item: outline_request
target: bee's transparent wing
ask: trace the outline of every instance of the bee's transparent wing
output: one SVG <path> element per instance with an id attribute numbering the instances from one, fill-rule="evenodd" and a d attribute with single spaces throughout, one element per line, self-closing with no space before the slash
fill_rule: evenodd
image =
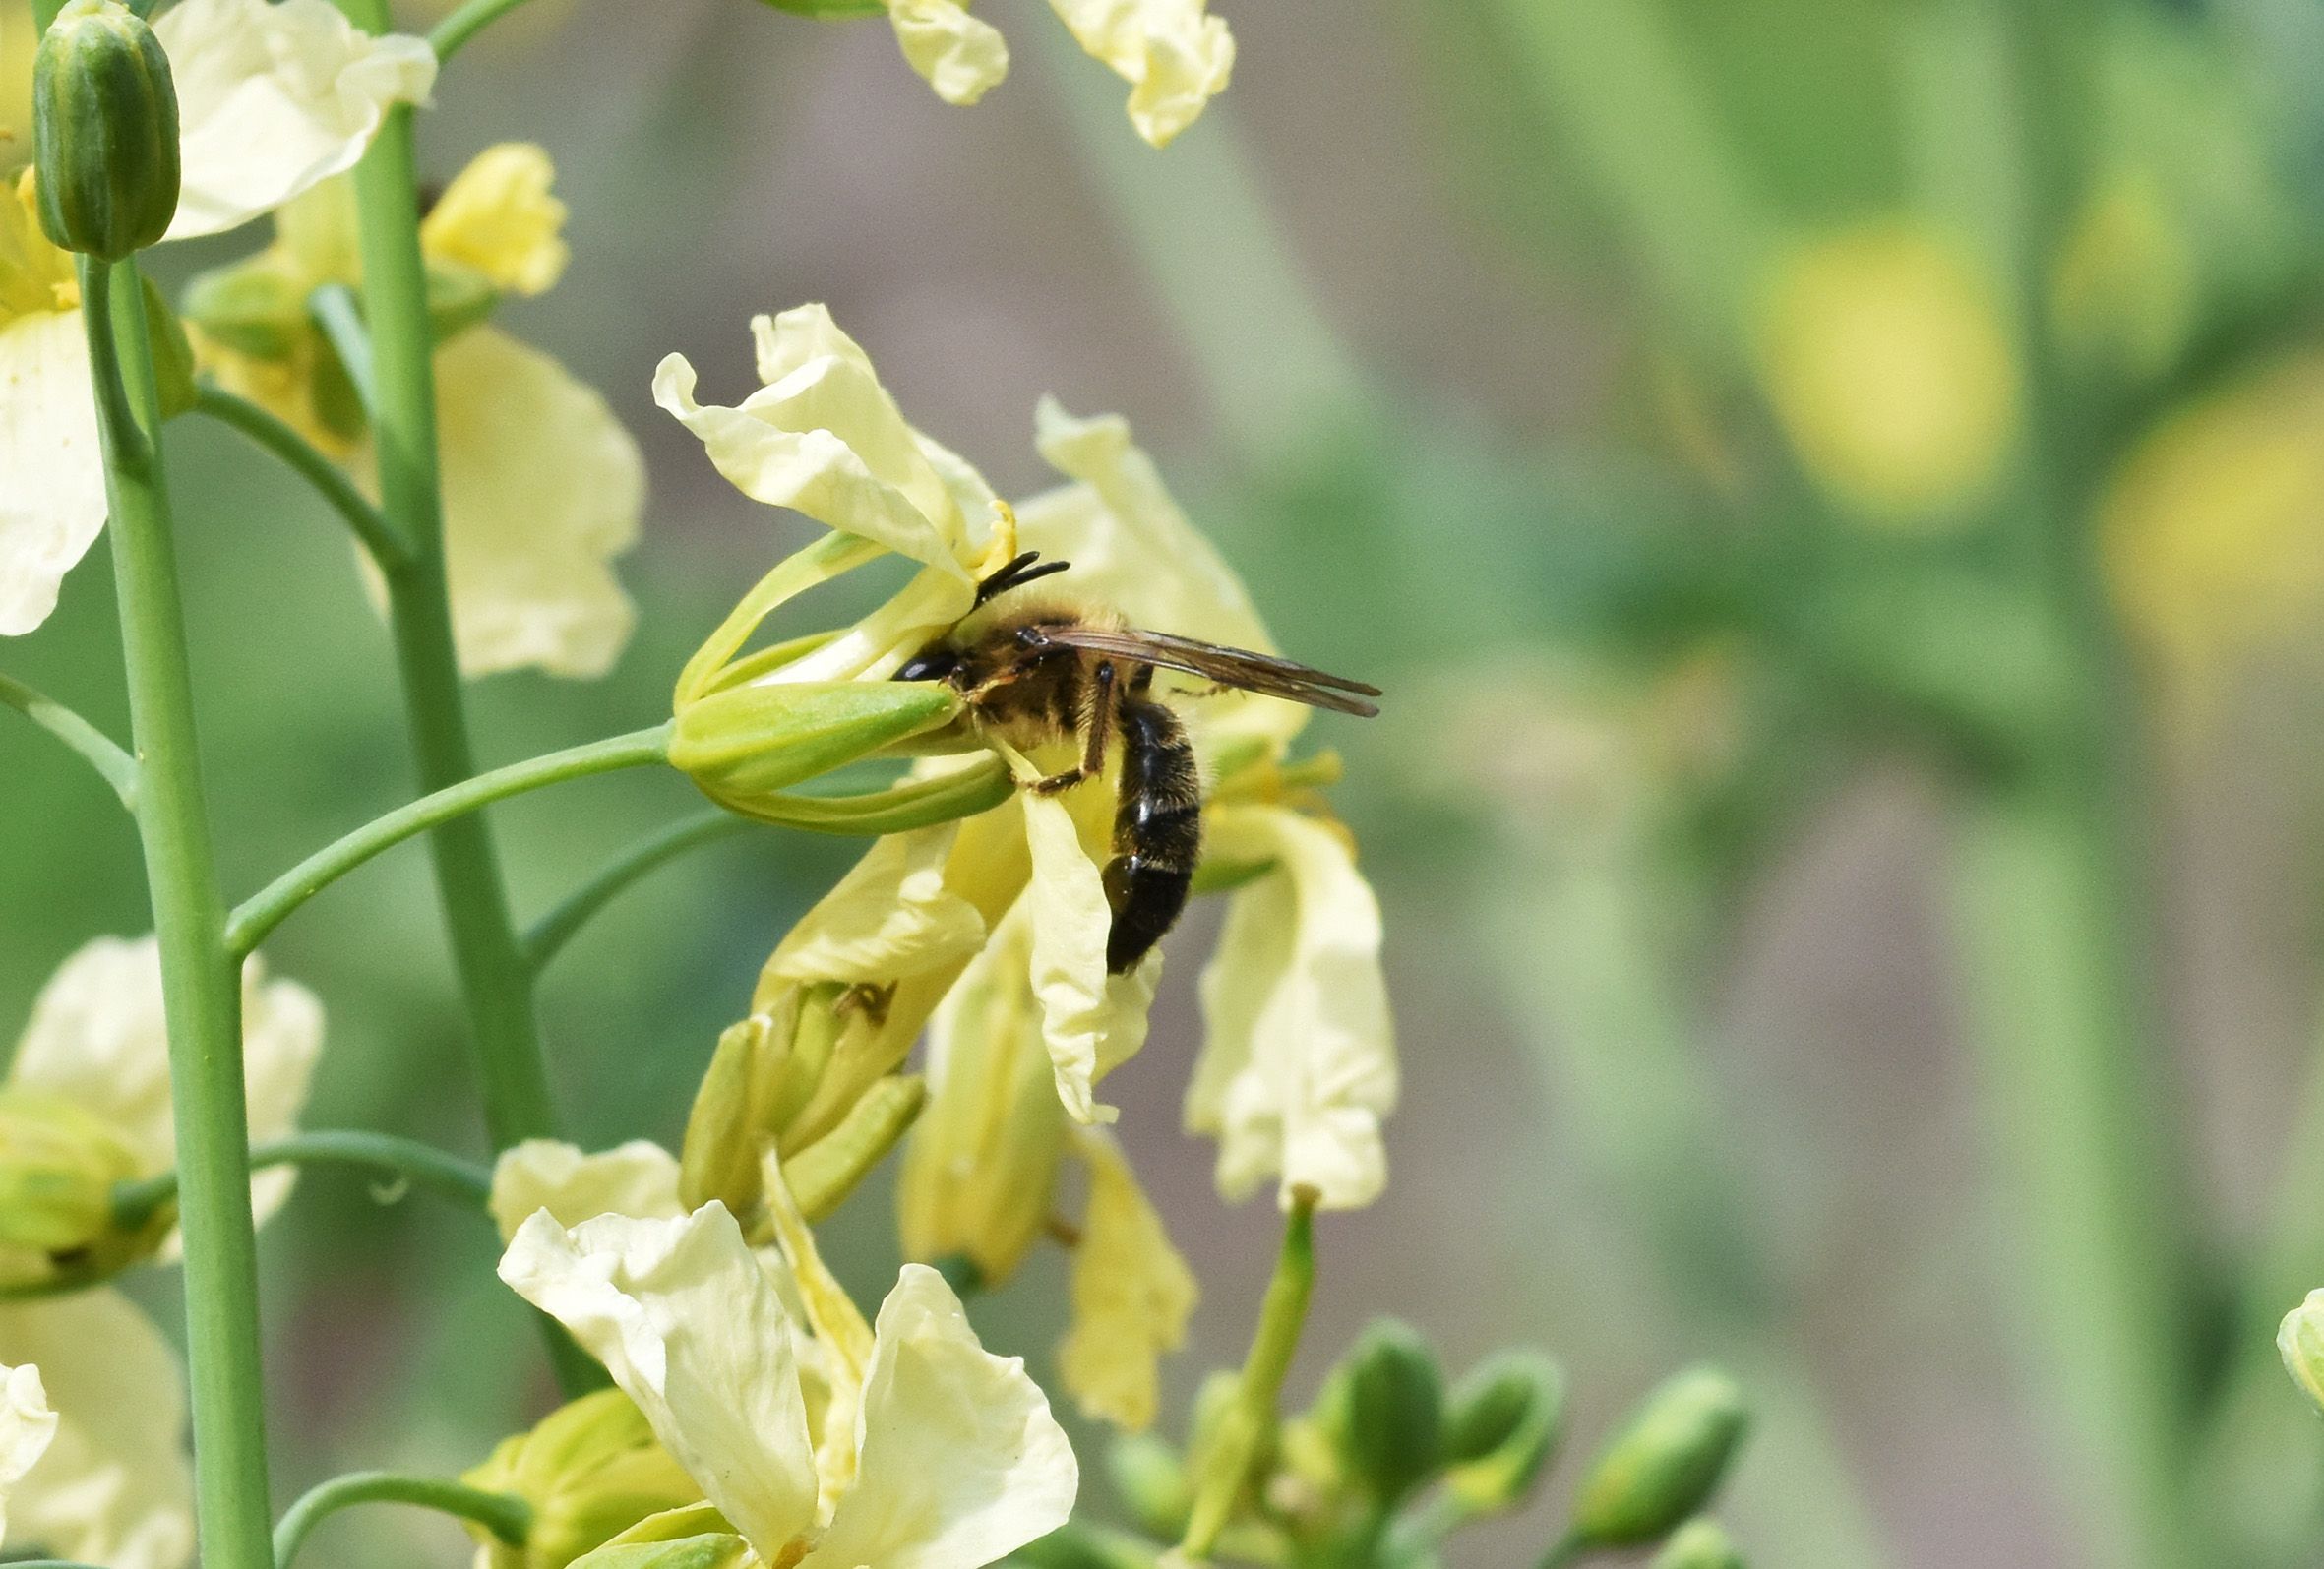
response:
<path id="1" fill-rule="evenodd" d="M 1363 717 L 1376 716 L 1377 705 L 1361 699 L 1381 695 L 1378 688 L 1273 656 L 1139 629 L 1112 629 L 1081 625 L 1039 628 L 1039 636 L 1051 642 L 1200 676 L 1224 686 Z"/>

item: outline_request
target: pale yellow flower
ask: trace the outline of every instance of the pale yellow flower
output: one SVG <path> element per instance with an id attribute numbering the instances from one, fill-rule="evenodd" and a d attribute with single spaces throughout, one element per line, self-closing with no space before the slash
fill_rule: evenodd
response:
<path id="1" fill-rule="evenodd" d="M 856 1400 L 811 1402 L 796 1353 L 794 1329 L 777 1290 L 721 1204 L 670 1221 L 605 1216 L 569 1231 L 544 1214 L 526 1221 L 500 1266 L 504 1281 L 564 1324 L 597 1357 L 761 1564 L 808 1569 L 976 1569 L 1052 1531 L 1068 1517 L 1077 1486 L 1077 1469 L 1065 1436 L 1020 1361 L 984 1353 L 951 1292 L 932 1269 L 906 1264 L 867 1339 Z M 853 1457 L 842 1483 L 828 1492 L 818 1449 L 835 1440 Z"/>
<path id="2" fill-rule="evenodd" d="M 5 1545 L 9 1495 L 52 1443 L 59 1420 L 47 1404 L 45 1392 L 38 1370 L 31 1364 L 12 1366 L 0 1364 L 0 1545 Z"/>
<path id="3" fill-rule="evenodd" d="M 513 1238 L 519 1227 L 534 1213 L 545 1212 L 568 1228 L 606 1213 L 640 1218 L 667 1218 L 685 1213 L 679 1197 L 678 1160 L 652 1141 L 635 1139 L 608 1151 L 592 1154 L 560 1140 L 524 1140 L 503 1152 L 495 1162 L 488 1207 L 505 1243 Z"/>
<path id="4" fill-rule="evenodd" d="M 93 543 L 107 514 L 92 381 L 72 257 L 49 244 L 33 212 L 31 171 L 0 196 L 0 471 L 9 481 L 0 487 L 0 634 L 22 634 L 37 628 L 54 608 L 62 578 Z"/>
<path id="5" fill-rule="evenodd" d="M 1235 58 L 1235 43 L 1223 19 L 1205 14 L 1206 0 L 1051 0 L 1052 6 L 1086 52 L 1105 63 L 1132 87 L 1127 109 L 1137 134 L 1159 149 L 1193 122 L 1211 98 L 1227 87 Z"/>
<path id="6" fill-rule="evenodd" d="M 2022 392 L 2016 351 L 1995 286 L 1941 233 L 1902 224 L 1877 223 L 1805 242 L 1779 260 L 1766 283 L 1752 332 L 1767 394 L 1804 467 L 1833 496 L 1874 521 L 1928 524 L 1953 518 L 1995 478 L 2016 438 Z"/>
<path id="7" fill-rule="evenodd" d="M 1158 1359 L 1181 1344 L 1198 1297 L 1197 1284 L 1117 1144 L 1097 1130 L 1076 1130 L 1075 1145 L 1088 1166 L 1090 1190 L 1075 1249 L 1071 1289 L 1074 1323 L 1059 1351 L 1060 1371 L 1084 1413 L 1134 1432 L 1152 1424 L 1158 1403 Z"/>
<path id="8" fill-rule="evenodd" d="M 971 16 L 958 0 L 887 0 L 889 18 L 905 58 L 945 102 L 958 106 L 972 105 L 1005 78 L 1010 60 L 1006 42 L 997 29 Z"/>
<path id="9" fill-rule="evenodd" d="M 194 1556 L 193 1481 L 185 1451 L 186 1393 L 176 1355 L 138 1306 L 108 1288 L 63 1296 L 0 1302 L 0 1362 L 37 1364 L 55 1415 L 54 1439 L 8 1492 L 10 1544 L 110 1569 L 185 1569 Z"/>
<path id="10" fill-rule="evenodd" d="M 448 186 L 421 223 L 422 249 L 430 257 L 467 267 L 504 291 L 535 297 L 557 284 L 571 257 L 562 233 L 568 207 L 553 195 L 554 168 L 545 151 L 534 144 L 512 143 L 495 146 L 478 154 Z"/>

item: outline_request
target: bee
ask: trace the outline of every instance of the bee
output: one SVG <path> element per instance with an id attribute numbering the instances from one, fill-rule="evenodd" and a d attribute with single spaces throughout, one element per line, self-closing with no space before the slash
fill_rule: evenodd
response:
<path id="1" fill-rule="evenodd" d="M 1070 566 L 1026 551 L 980 582 L 971 616 L 898 668 L 894 680 L 942 682 L 961 696 L 973 724 L 1024 750 L 1070 735 L 1081 744 L 1076 765 L 1031 782 L 1028 788 L 1049 795 L 1101 776 L 1119 736 L 1118 809 L 1103 882 L 1112 913 L 1106 959 L 1111 974 L 1131 970 L 1176 923 L 1187 902 L 1201 844 L 1201 783 L 1193 747 L 1178 715 L 1151 694 L 1157 668 L 1203 677 L 1213 684 L 1204 694 L 1243 690 L 1366 718 L 1376 714 L 1377 688 L 1269 655 L 1125 626 L 1116 618 L 1063 604 L 1021 603 L 980 616 L 990 601 Z"/>

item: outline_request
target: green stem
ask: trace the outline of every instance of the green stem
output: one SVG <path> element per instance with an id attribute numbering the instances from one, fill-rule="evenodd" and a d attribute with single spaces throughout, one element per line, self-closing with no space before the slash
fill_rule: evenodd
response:
<path id="1" fill-rule="evenodd" d="M 347 1165 L 377 1170 L 481 1210 L 488 1205 L 492 1180 L 489 1170 L 421 1142 L 393 1135 L 357 1129 L 328 1129 L 295 1134 L 253 1148 L 248 1165 L 252 1172 L 284 1165 Z M 112 1195 L 115 1226 L 131 1232 L 144 1225 L 159 1207 L 176 1197 L 179 1175 L 173 1170 L 146 1179 L 119 1184 Z"/>
<path id="2" fill-rule="evenodd" d="M 289 424 L 259 405 L 208 383 L 198 387 L 196 410 L 228 426 L 270 453 L 309 483 L 336 512 L 382 569 L 400 564 L 408 553 L 379 512 L 358 491 L 344 470 L 317 450 Z"/>
<path id="3" fill-rule="evenodd" d="M 377 413 L 377 392 L 373 348 L 363 317 L 362 306 L 353 289 L 340 281 L 320 285 L 309 297 L 309 315 L 333 347 L 357 393 L 358 399 L 367 413 Z"/>
<path id="4" fill-rule="evenodd" d="M 1257 1329 L 1238 1383 L 1235 1407 L 1203 1464 L 1181 1551 L 1189 1559 L 1199 1561 L 1207 1556 L 1225 1530 L 1264 1438 L 1274 1426 L 1281 1389 L 1303 1331 L 1315 1278 L 1313 1229 L 1315 1195 L 1304 1189 L 1294 1196 L 1275 1269 L 1263 1299 Z"/>
<path id="5" fill-rule="evenodd" d="M 752 821 L 717 808 L 660 828 L 626 849 L 533 924 L 524 937 L 523 949 L 528 967 L 536 975 L 589 920 L 628 886 L 690 849 L 752 829 Z"/>
<path id="6" fill-rule="evenodd" d="M 113 790 L 125 808 L 134 815 L 137 809 L 138 764 L 124 749 L 76 712 L 27 685 L 0 674 L 0 703 L 16 709 L 82 756 Z"/>
<path id="7" fill-rule="evenodd" d="M 83 258 L 80 268 L 89 354 L 100 391 L 97 403 L 133 737 L 143 764 L 138 816 L 161 962 L 175 1135 L 181 1174 L 185 1309 L 192 1397 L 198 1525 L 203 1560 L 212 1569 L 270 1569 L 268 1476 L 253 1217 L 250 1198 L 238 968 L 225 943 L 225 915 L 206 815 L 186 634 L 159 446 L 161 418 L 151 359 L 143 288 L 133 262 L 110 266 Z"/>
<path id="8" fill-rule="evenodd" d="M 527 0 L 468 0 L 465 4 L 442 21 L 428 35 L 428 41 L 441 62 L 447 62 L 489 25 L 524 4 Z"/>
<path id="9" fill-rule="evenodd" d="M 457 822 L 497 801 L 568 780 L 665 760 L 670 725 L 666 724 L 572 748 L 462 780 L 380 816 L 318 851 L 236 907 L 226 935 L 234 954 L 247 955 L 283 919 L 316 892 L 392 846 L 423 832 Z"/>
<path id="10" fill-rule="evenodd" d="M 353 1505 L 377 1501 L 417 1505 L 482 1525 L 506 1545 L 521 1548 L 532 1526 L 532 1508 L 520 1497 L 477 1489 L 450 1480 L 378 1472 L 349 1474 L 325 1481 L 300 1497 L 284 1514 L 273 1537 L 275 1569 L 289 1569 L 308 1536 L 327 1516 Z"/>

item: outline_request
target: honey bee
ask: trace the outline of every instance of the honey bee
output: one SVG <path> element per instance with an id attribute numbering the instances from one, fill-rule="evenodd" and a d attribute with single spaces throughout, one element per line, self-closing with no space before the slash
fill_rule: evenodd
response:
<path id="1" fill-rule="evenodd" d="M 1251 692 L 1362 717 L 1376 716 L 1379 689 L 1273 656 L 1126 626 L 1098 612 L 1058 604 L 1025 603 L 980 614 L 995 598 L 1070 567 L 1027 551 L 981 581 L 970 617 L 901 666 L 894 680 L 942 682 L 961 696 L 973 724 L 1022 750 L 1070 736 L 1080 742 L 1078 764 L 1030 783 L 1032 790 L 1053 794 L 1103 774 L 1115 737 L 1120 739 L 1117 815 L 1103 882 L 1113 916 L 1107 947 L 1108 971 L 1118 974 L 1133 968 L 1177 921 L 1187 902 L 1201 844 L 1201 783 L 1193 747 L 1177 714 L 1150 694 L 1158 667 L 1201 677 L 1214 684 L 1199 696 L 1227 690 Z"/>

